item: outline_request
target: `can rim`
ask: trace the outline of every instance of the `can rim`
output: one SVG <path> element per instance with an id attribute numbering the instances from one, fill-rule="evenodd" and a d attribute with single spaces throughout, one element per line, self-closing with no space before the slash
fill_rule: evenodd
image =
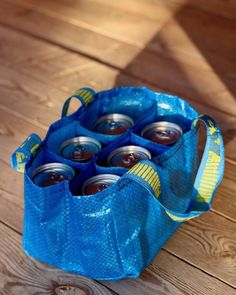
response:
<path id="1" fill-rule="evenodd" d="M 62 171 L 68 172 L 71 176 L 69 180 L 73 179 L 75 175 L 75 170 L 71 167 L 68 165 L 62 163 L 54 162 L 53 163 L 49 163 L 41 165 L 35 169 L 33 170 L 32 175 L 32 179 L 33 179 L 40 173 L 49 170 L 54 169 L 58 169 Z"/>
<path id="2" fill-rule="evenodd" d="M 94 123 L 94 127 L 95 129 L 97 125 L 106 119 L 122 119 L 124 121 L 128 121 L 130 123 L 131 127 L 134 125 L 134 120 L 129 116 L 124 114 L 116 113 L 111 113 L 113 114 L 108 114 L 104 115 L 96 120 L 95 125 Z"/>
<path id="3" fill-rule="evenodd" d="M 117 154 L 123 152 L 131 152 L 136 151 L 144 153 L 148 158 L 150 161 L 151 159 L 151 153 L 147 149 L 140 146 L 134 145 L 126 145 L 128 146 L 123 146 L 116 149 L 111 152 L 108 156 L 107 160 L 109 165 L 112 166 L 111 163 L 112 158 Z"/>
<path id="4" fill-rule="evenodd" d="M 114 181 L 111 183 L 113 183 L 117 182 L 120 178 L 121 177 L 115 174 L 98 174 L 100 175 L 96 175 L 89 178 L 83 183 L 82 188 L 82 192 L 84 195 L 85 188 L 89 185 L 93 183 L 95 183 L 100 180 L 104 180 L 105 177 L 107 181 Z"/>
<path id="5" fill-rule="evenodd" d="M 181 137 L 183 135 L 183 131 L 181 127 L 177 124 L 172 122 L 164 121 L 158 121 L 160 122 L 155 122 L 150 124 L 143 128 L 143 131 L 142 129 L 141 134 L 142 138 L 146 132 L 152 129 L 154 129 L 158 127 L 168 127 L 172 129 L 177 130 L 180 134 Z"/>
<path id="6" fill-rule="evenodd" d="M 83 144 L 87 143 L 91 143 L 95 144 L 98 148 L 98 150 L 101 150 L 102 146 L 100 142 L 96 139 L 91 137 L 85 136 L 81 136 L 77 137 L 71 138 L 63 142 L 60 147 L 60 154 L 62 155 L 64 148 L 69 145 L 75 143 L 79 143 Z"/>

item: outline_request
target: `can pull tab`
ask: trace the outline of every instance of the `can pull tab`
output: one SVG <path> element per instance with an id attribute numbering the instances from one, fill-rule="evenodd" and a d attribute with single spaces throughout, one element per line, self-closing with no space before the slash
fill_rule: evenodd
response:
<path id="1" fill-rule="evenodd" d="M 16 150 L 12 155 L 11 158 L 11 167 L 18 171 L 23 173 L 25 168 L 25 164 L 30 160 L 31 156 L 35 154 L 42 141 L 38 135 L 33 133 L 34 134 L 30 134 L 27 138 Z"/>

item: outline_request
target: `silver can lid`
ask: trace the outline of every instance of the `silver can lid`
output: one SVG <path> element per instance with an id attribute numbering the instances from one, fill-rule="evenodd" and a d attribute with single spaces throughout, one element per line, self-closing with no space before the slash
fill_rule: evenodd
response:
<path id="1" fill-rule="evenodd" d="M 93 138 L 84 136 L 80 136 L 78 137 L 72 138 L 67 140 L 61 145 L 60 150 L 60 155 L 65 158 L 74 161 L 78 162 L 82 162 L 90 160 L 93 156 L 101 150 L 101 143 L 97 140 Z"/>
<path id="2" fill-rule="evenodd" d="M 129 146 L 124 146 L 116 149 L 110 153 L 107 160 L 109 165 L 112 166 L 116 166 L 121 167 L 130 168 L 136 164 L 138 162 L 142 160 L 150 160 L 151 158 L 151 153 L 146 149 L 142 147 L 133 145 L 127 145 Z"/>
<path id="3" fill-rule="evenodd" d="M 82 187 L 82 191 L 83 195 L 87 195 L 94 194 L 103 190 L 111 185 L 116 182 L 117 182 L 120 177 L 118 175 L 112 174 L 99 174 L 101 175 L 97 175 L 90 178 L 85 181 Z"/>
<path id="4" fill-rule="evenodd" d="M 75 172 L 73 168 L 65 164 L 59 163 L 49 163 L 40 166 L 33 171 L 32 175 L 32 179 L 35 184 L 42 187 L 53 185 L 63 181 L 64 180 L 68 180 L 68 181 L 72 180 L 75 175 Z"/>
<path id="5" fill-rule="evenodd" d="M 95 132 L 110 135 L 118 135 L 124 133 L 134 125 L 134 122 L 132 118 L 128 116 L 123 114 L 114 113 L 112 114 L 105 115 L 101 117 L 95 122 L 94 129 Z"/>
<path id="6" fill-rule="evenodd" d="M 169 145 L 173 144 L 182 136 L 183 132 L 182 128 L 178 125 L 174 123 L 165 121 L 159 121 L 161 122 L 156 122 L 149 125 L 144 128 L 141 133 L 141 136 L 154 142 L 165 145 Z"/>

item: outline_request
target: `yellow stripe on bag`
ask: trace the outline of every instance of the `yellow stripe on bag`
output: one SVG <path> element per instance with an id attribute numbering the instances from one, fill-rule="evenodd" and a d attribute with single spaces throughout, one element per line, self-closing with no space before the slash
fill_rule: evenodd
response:
<path id="1" fill-rule="evenodd" d="M 94 98 L 92 93 L 89 91 L 85 89 L 81 89 L 77 91 L 74 95 L 79 96 L 83 99 L 86 105 L 87 105 L 91 102 L 92 102 Z"/>
<path id="2" fill-rule="evenodd" d="M 140 172 L 138 171 L 142 171 L 140 170 L 143 168 L 144 164 L 140 164 L 136 165 L 127 172 L 129 173 L 136 174 L 136 175 Z"/>
<path id="3" fill-rule="evenodd" d="M 152 169 L 151 167 L 147 167 L 149 168 L 145 170 L 142 171 L 144 171 L 142 175 L 142 178 L 146 179 L 148 175 L 149 176 L 150 176 Z"/>
<path id="4" fill-rule="evenodd" d="M 37 149 L 39 146 L 39 145 L 37 142 L 30 150 L 31 153 L 34 153 Z"/>
<path id="5" fill-rule="evenodd" d="M 136 175 L 140 177 L 148 183 L 152 188 L 154 192 L 156 197 L 159 197 L 160 193 L 160 180 L 157 173 L 153 168 L 146 164 L 140 163 L 137 164 L 126 173 L 131 174 L 132 174 Z"/>
<path id="6" fill-rule="evenodd" d="M 180 217 L 170 213 L 171 212 L 166 211 L 166 213 L 169 217 L 175 221 L 176 221 L 180 222 L 189 220 L 194 218 L 197 216 L 184 217 Z"/>

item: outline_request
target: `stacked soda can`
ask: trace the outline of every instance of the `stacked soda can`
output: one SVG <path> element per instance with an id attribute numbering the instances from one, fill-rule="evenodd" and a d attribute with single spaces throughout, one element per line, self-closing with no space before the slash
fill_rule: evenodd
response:
<path id="1" fill-rule="evenodd" d="M 59 149 L 59 155 L 68 160 L 79 163 L 85 163 L 90 161 L 102 150 L 103 146 L 97 139 L 86 136 L 78 136 L 67 140 L 62 143 Z M 76 171 L 69 165 L 60 163 L 47 163 L 36 168 L 32 174 L 32 179 L 36 185 L 43 187 L 57 184 L 65 180 L 72 182 L 76 175 Z M 176 123 L 164 121 L 157 121 L 146 126 L 141 130 L 140 135 L 144 138 L 160 145 L 173 146 L 183 134 L 182 128 Z M 106 160 L 107 167 L 117 167 L 130 168 L 140 161 L 143 160 L 152 160 L 152 153 L 146 148 L 136 145 L 124 145 L 116 148 L 109 153 Z M 114 113 L 116 114 L 107 114 L 99 118 L 95 123 L 93 127 L 93 132 L 111 136 L 120 135 L 134 126 L 134 120 L 129 116 L 122 114 Z M 99 192 L 113 184 L 119 180 L 119 176 L 112 174 L 99 174 L 87 179 L 81 186 L 80 191 L 83 195 L 89 195 Z"/>

